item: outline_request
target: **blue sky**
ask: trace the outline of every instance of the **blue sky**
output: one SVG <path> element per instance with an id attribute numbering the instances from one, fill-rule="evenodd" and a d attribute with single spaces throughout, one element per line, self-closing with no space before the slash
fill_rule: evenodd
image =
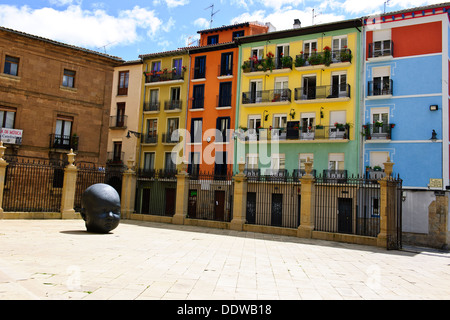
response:
<path id="1" fill-rule="evenodd" d="M 195 0 L 129 0 L 125 1 L 111 0 L 0 0 L 0 26 L 17 30 L 120 57 L 126 60 L 135 60 L 141 54 L 171 50 L 186 46 L 188 42 L 198 38 L 198 30 L 208 29 L 210 25 L 211 5 L 214 4 L 214 13 L 212 27 L 250 21 L 269 22 L 278 30 L 291 29 L 295 18 L 300 19 L 304 27 L 312 24 L 314 8 L 314 24 L 343 20 L 383 12 L 386 0 L 212 0 L 201 1 Z M 440 0 L 390 0 L 387 5 L 387 12 L 420 6 L 444 2 Z"/>

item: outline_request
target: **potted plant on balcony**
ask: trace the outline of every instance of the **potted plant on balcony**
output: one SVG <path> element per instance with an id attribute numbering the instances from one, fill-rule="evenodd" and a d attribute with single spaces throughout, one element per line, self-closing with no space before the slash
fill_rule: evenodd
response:
<path id="1" fill-rule="evenodd" d="M 375 121 L 374 124 L 375 127 L 380 128 L 383 126 L 383 122 L 381 121 Z"/>
<path id="2" fill-rule="evenodd" d="M 248 73 L 251 72 L 251 60 L 247 60 L 243 62 L 242 69 L 244 73 Z"/>
<path id="3" fill-rule="evenodd" d="M 304 54 L 302 50 L 301 53 L 301 54 L 296 56 L 295 63 L 295 67 L 303 67 L 305 65 L 306 61 L 305 57 L 304 59 Z"/>
<path id="4" fill-rule="evenodd" d="M 274 55 L 273 53 L 269 51 L 266 55 L 265 64 L 264 62 L 264 67 L 265 71 L 268 70 L 272 71 L 275 65 L 274 60 Z"/>
<path id="5" fill-rule="evenodd" d="M 322 59 L 323 60 L 321 55 L 317 53 L 317 51 L 318 50 L 314 49 L 314 52 L 309 56 L 308 61 L 310 65 L 318 65 L 323 63 Z"/>
<path id="6" fill-rule="evenodd" d="M 281 60 L 281 64 L 282 68 L 292 68 L 292 58 L 289 56 L 282 56 Z"/>
<path id="7" fill-rule="evenodd" d="M 329 46 L 325 46 L 327 47 L 324 47 L 323 61 L 323 65 L 324 63 L 326 67 L 330 66 L 330 65 L 332 61 L 331 52 L 331 48 Z"/>
<path id="8" fill-rule="evenodd" d="M 351 50 L 347 49 L 347 46 L 344 46 L 344 47 L 340 54 L 340 61 L 343 62 L 351 62 L 352 56 Z"/>

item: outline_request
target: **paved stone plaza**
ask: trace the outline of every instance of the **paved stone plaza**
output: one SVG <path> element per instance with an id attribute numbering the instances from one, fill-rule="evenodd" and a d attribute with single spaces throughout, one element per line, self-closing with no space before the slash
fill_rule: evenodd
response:
<path id="1" fill-rule="evenodd" d="M 118 299 L 225 300 L 332 299 L 450 299 L 450 254 L 431 250 L 420 251 L 417 247 L 399 251 L 390 251 L 380 248 L 265 234 L 133 221 L 122 221 L 118 228 L 106 235 L 86 233 L 83 220 L 0 220 L 0 299 L 95 299 L 99 300 Z"/>

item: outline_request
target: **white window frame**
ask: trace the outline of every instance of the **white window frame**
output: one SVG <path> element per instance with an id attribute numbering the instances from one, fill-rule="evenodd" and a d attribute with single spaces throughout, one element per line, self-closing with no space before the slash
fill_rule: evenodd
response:
<path id="1" fill-rule="evenodd" d="M 329 153 L 328 156 L 328 169 L 331 170 L 345 170 L 345 153 Z"/>

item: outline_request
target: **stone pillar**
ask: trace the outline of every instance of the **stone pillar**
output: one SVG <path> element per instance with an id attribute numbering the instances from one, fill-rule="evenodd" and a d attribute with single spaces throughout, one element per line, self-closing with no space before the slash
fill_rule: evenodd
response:
<path id="1" fill-rule="evenodd" d="M 62 193 L 61 210 L 61 219 L 75 219 L 76 215 L 74 208 L 75 193 L 76 189 L 77 169 L 74 164 L 75 155 L 72 148 L 68 156 L 68 160 L 69 164 L 66 167 L 64 171 L 64 180 Z"/>
<path id="2" fill-rule="evenodd" d="M 176 176 L 177 178 L 176 201 L 176 206 L 175 213 L 172 219 L 172 223 L 180 225 L 184 224 L 184 221 L 187 215 L 188 208 L 189 188 L 189 175 L 187 172 L 187 165 L 184 161 L 180 166 L 179 172 Z"/>
<path id="3" fill-rule="evenodd" d="M 126 219 L 130 219 L 133 213 L 135 208 L 136 186 L 137 181 L 135 172 L 133 168 L 134 161 L 130 159 L 127 164 L 127 170 L 123 174 L 121 196 L 121 216 Z"/>
<path id="4" fill-rule="evenodd" d="M 247 194 L 247 178 L 244 173 L 245 163 L 238 163 L 239 173 L 233 177 L 234 183 L 233 208 L 233 218 L 230 225 L 230 229 L 232 230 L 243 231 L 243 226 L 246 222 L 246 216 Z"/>
<path id="5" fill-rule="evenodd" d="M 6 147 L 3 146 L 3 142 L 0 141 L 0 219 L 3 219 L 3 208 L 2 204 L 3 200 L 4 184 L 5 182 L 6 168 L 8 164 L 3 158 Z"/>
<path id="6" fill-rule="evenodd" d="M 449 212 L 449 200 L 448 196 L 445 191 L 435 191 L 435 196 L 436 200 L 431 203 L 428 209 L 429 213 L 428 234 L 427 245 L 431 247 L 446 250 L 448 250 L 450 245 Z"/>
<path id="7" fill-rule="evenodd" d="M 315 215 L 315 180 L 312 174 L 312 163 L 309 158 L 305 164 L 305 168 L 306 174 L 300 179 L 301 183 L 301 218 L 300 225 L 297 231 L 297 236 L 303 238 L 312 238 L 312 233 L 314 229 Z"/>
<path id="8" fill-rule="evenodd" d="M 377 246 L 386 248 L 387 247 L 389 224 L 389 219 L 395 219 L 395 208 L 396 188 L 396 184 L 392 176 L 393 168 L 394 163 L 391 162 L 389 156 L 387 162 L 384 164 L 386 176 L 379 181 L 380 187 L 380 231 L 377 237 Z"/>

